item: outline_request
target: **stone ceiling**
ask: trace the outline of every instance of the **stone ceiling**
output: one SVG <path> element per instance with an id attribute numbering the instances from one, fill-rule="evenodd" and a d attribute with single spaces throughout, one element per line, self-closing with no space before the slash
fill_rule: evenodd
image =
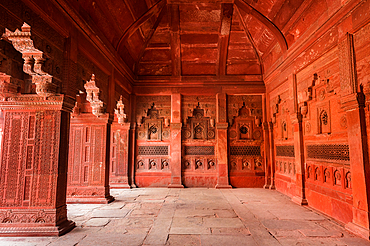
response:
<path id="1" fill-rule="evenodd" d="M 189 0 L 118 0 L 111 1 L 101 0 L 66 0 L 75 10 L 90 26 L 94 25 L 110 44 L 127 65 L 137 80 L 151 78 L 164 78 L 170 76 L 212 76 L 219 77 L 257 75 L 263 75 L 266 68 L 279 59 L 287 49 L 313 21 L 314 15 L 304 21 L 304 14 L 299 12 L 307 1 L 299 0 L 290 1 L 286 0 L 203 0 L 199 1 Z M 327 1 L 321 1 L 325 6 Z"/>

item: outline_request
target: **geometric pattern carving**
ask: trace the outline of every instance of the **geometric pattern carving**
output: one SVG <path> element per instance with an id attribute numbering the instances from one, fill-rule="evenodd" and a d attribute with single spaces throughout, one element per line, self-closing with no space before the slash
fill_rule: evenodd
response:
<path id="1" fill-rule="evenodd" d="M 307 158 L 318 159 L 329 160 L 344 161 L 348 161 L 350 160 L 349 153 L 349 145 L 324 144 L 322 145 L 308 145 L 307 148 Z"/>
<path id="2" fill-rule="evenodd" d="M 138 155 L 152 155 L 163 156 L 167 156 L 168 154 L 168 146 L 138 146 Z"/>
<path id="3" fill-rule="evenodd" d="M 292 146 L 276 146 L 276 156 L 285 157 L 295 157 L 294 150 L 294 145 L 290 145 Z"/>
<path id="4" fill-rule="evenodd" d="M 230 149 L 230 155 L 235 155 L 252 156 L 261 156 L 261 151 L 260 146 L 231 146 Z"/>
<path id="5" fill-rule="evenodd" d="M 214 155 L 214 146 L 185 146 L 185 155 Z"/>

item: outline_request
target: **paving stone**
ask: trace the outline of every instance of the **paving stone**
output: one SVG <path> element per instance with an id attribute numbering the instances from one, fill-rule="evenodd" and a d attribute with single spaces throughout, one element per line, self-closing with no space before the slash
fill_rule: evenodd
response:
<path id="1" fill-rule="evenodd" d="M 213 210 L 204 210 L 186 209 L 177 209 L 174 215 L 174 217 L 215 217 L 215 211 Z"/>
<path id="2" fill-rule="evenodd" d="M 135 209 L 130 213 L 130 217 L 156 217 L 158 215 L 159 211 L 160 210 L 147 210 Z"/>
<path id="3" fill-rule="evenodd" d="M 211 233 L 213 234 L 217 234 L 234 235 L 251 235 L 250 231 L 246 228 L 245 227 L 237 228 L 227 227 L 225 228 L 219 227 L 215 228 L 210 228 Z"/>
<path id="4" fill-rule="evenodd" d="M 142 245 L 144 240 L 146 236 L 146 234 L 121 234 L 117 235 L 116 233 L 105 233 L 100 231 L 100 232 L 90 235 L 89 235 L 78 243 L 78 246 L 85 246 L 100 245 L 121 246 L 123 245 L 138 246 Z"/>
<path id="5" fill-rule="evenodd" d="M 228 227 L 243 228 L 244 226 L 240 219 L 238 218 L 204 218 L 204 226 L 209 227 L 213 227 L 211 228 L 218 227 Z"/>
<path id="6" fill-rule="evenodd" d="M 170 234 L 166 243 L 166 245 L 172 245 L 176 246 L 180 245 L 185 246 L 196 246 L 201 245 L 200 238 L 200 236 L 198 235 L 179 235 L 173 234 L 175 235 Z"/>
<path id="7" fill-rule="evenodd" d="M 216 215 L 216 217 L 221 218 L 236 218 L 237 216 L 233 210 L 229 209 L 216 209 L 218 210 L 213 210 L 213 211 Z"/>
<path id="8" fill-rule="evenodd" d="M 242 235 L 201 235 L 200 237 L 202 246 L 215 246 L 219 245 L 220 246 L 224 245 L 241 246 L 247 246 L 245 245 L 252 246 L 258 246 L 258 245 L 253 238 L 248 236 Z"/>
<path id="9" fill-rule="evenodd" d="M 343 237 L 343 233 L 339 232 L 340 231 L 330 230 L 319 230 L 303 229 L 298 230 L 305 236 L 308 237 Z"/>
<path id="10" fill-rule="evenodd" d="M 131 210 L 129 209 L 118 209 L 110 210 L 112 209 L 106 210 L 108 209 L 103 210 L 99 209 L 101 210 L 94 210 L 91 217 L 96 218 L 121 218 L 126 216 Z"/>
<path id="11" fill-rule="evenodd" d="M 300 231 L 296 230 L 270 230 L 270 233 L 276 237 L 277 238 L 282 237 L 286 237 L 299 238 L 304 236 Z"/>
<path id="12" fill-rule="evenodd" d="M 102 227 L 106 225 L 110 222 L 110 219 L 104 218 L 92 218 L 90 219 L 83 224 L 84 227 Z"/>
<path id="13" fill-rule="evenodd" d="M 196 226 L 192 227 L 171 227 L 170 232 L 170 234 L 211 234 L 210 228 L 198 226 L 199 227 Z"/>
<path id="14" fill-rule="evenodd" d="M 177 217 L 173 218 L 173 219 L 171 227 L 176 227 L 185 228 L 201 226 L 203 223 L 203 219 L 201 218 L 175 218 Z"/>
<path id="15" fill-rule="evenodd" d="M 261 221 L 266 228 L 273 229 L 293 230 L 298 229 L 315 229 L 319 226 L 313 222 L 309 221 L 299 220 L 264 220 L 262 221 Z"/>

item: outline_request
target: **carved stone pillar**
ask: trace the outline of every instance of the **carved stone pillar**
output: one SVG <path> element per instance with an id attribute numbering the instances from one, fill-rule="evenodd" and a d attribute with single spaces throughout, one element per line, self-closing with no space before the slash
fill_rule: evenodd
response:
<path id="1" fill-rule="evenodd" d="M 296 112 L 291 118 L 292 123 L 294 130 L 294 144 L 296 172 L 295 194 L 292 198 L 292 201 L 300 205 L 309 205 L 306 199 L 305 188 L 305 169 L 304 146 L 303 132 L 302 119 L 302 115 L 300 112 Z"/>
<path id="2" fill-rule="evenodd" d="M 66 105 L 62 95 L 57 95 L 46 98 L 36 95 L 22 95 L 12 97 L 0 102 L 0 108 L 4 114 L 4 130 L 0 171 L 0 219 L 1 223 L 0 230 L 0 236 L 56 236 L 66 233 L 75 227 L 74 222 L 67 220 L 66 201 L 67 170 L 69 119 L 69 114 L 73 105 Z"/>
<path id="3" fill-rule="evenodd" d="M 75 227 L 75 223 L 67 219 L 66 203 L 68 146 L 70 113 L 73 106 L 70 102 L 69 98 L 55 93 L 56 86 L 53 82 L 53 77 L 42 70 L 43 52 L 34 48 L 31 36 L 31 27 L 24 23 L 21 29 L 14 32 L 6 30 L 2 37 L 11 42 L 15 49 L 21 53 L 24 60 L 23 71 L 31 76 L 36 88 L 36 94 L 17 95 L 17 85 L 9 75 L 0 72 L 0 109 L 4 116 L 4 133 L 2 141 L 0 171 L 0 236 L 56 236 L 64 234 Z"/>
<path id="4" fill-rule="evenodd" d="M 71 120 L 69 155 L 67 201 L 69 203 L 110 203 L 114 198 L 110 196 L 109 187 L 109 162 L 108 153 L 110 141 L 109 142 L 111 120 L 109 113 L 104 113 L 103 102 L 99 100 L 99 89 L 95 84 L 95 76 L 93 75 L 91 80 L 84 85 L 87 92 L 85 101 L 84 94 L 80 94 L 81 102 L 81 109 L 74 109 Z"/>
<path id="5" fill-rule="evenodd" d="M 271 178 L 271 167 L 276 164 L 272 162 L 271 163 L 270 152 L 269 131 L 268 122 L 263 122 L 262 126 L 263 126 L 264 147 L 265 151 L 265 183 L 263 187 L 263 188 L 268 189 L 270 188 Z"/>
<path id="6" fill-rule="evenodd" d="M 353 206 L 352 210 L 353 214 L 352 222 L 346 225 L 347 229 L 367 239 L 370 239 L 370 205 L 369 201 L 370 187 L 370 167 L 368 151 L 369 152 L 366 128 L 365 111 L 364 112 L 365 102 L 365 96 L 362 91 L 358 92 L 356 68 L 353 41 L 353 36 L 347 33 L 344 39 L 338 44 L 339 52 L 340 72 L 341 94 L 341 103 L 346 112 L 349 149 L 349 155 L 350 159 L 351 171 Z"/>
<path id="7" fill-rule="evenodd" d="M 171 160 L 171 184 L 167 187 L 174 188 L 183 188 L 181 174 L 181 129 L 182 125 L 181 120 L 181 94 L 172 94 L 171 97 L 171 146 L 170 150 Z"/>
<path id="8" fill-rule="evenodd" d="M 131 188 L 135 188 L 137 187 L 135 183 L 135 164 L 136 152 L 135 154 L 136 148 L 136 128 L 137 130 L 136 123 L 137 125 L 135 115 L 137 114 L 135 113 L 136 107 L 136 98 L 135 94 L 130 96 L 131 114 L 131 126 L 129 132 L 129 161 L 128 166 L 129 164 L 129 171 L 128 169 L 129 175 L 129 183 Z"/>
<path id="9" fill-rule="evenodd" d="M 275 189 L 275 161 L 274 144 L 274 126 L 272 122 L 268 122 L 269 131 L 270 153 L 271 169 L 270 184 L 269 189 Z"/>
<path id="10" fill-rule="evenodd" d="M 128 152 L 129 139 L 130 123 L 125 123 L 124 120 L 126 118 L 126 114 L 124 114 L 123 109 L 122 97 L 117 103 L 117 109 L 115 109 L 115 117 L 114 121 L 111 126 L 110 147 L 110 171 L 109 180 L 110 188 L 116 188 L 120 189 L 125 188 L 130 188 L 129 181 L 128 161 L 128 157 L 129 151 Z"/>
<path id="11" fill-rule="evenodd" d="M 305 189 L 305 168 L 304 145 L 304 139 L 303 124 L 303 120 L 302 122 L 303 117 L 298 106 L 298 95 L 296 75 L 292 73 L 288 78 L 289 83 L 292 85 L 293 93 L 293 112 L 290 116 L 294 131 L 294 152 L 296 169 L 295 186 L 295 193 L 293 197 L 292 196 L 292 201 L 300 205 L 307 205 L 308 203 L 306 198 Z"/>
<path id="12" fill-rule="evenodd" d="M 233 188 L 229 185 L 228 162 L 228 139 L 227 135 L 228 129 L 228 123 L 226 122 L 227 108 L 226 93 L 218 94 L 216 96 L 217 103 L 216 104 L 216 126 L 217 132 L 216 136 L 217 142 L 216 146 L 217 170 L 217 183 L 216 188 L 220 189 L 221 188 Z"/>

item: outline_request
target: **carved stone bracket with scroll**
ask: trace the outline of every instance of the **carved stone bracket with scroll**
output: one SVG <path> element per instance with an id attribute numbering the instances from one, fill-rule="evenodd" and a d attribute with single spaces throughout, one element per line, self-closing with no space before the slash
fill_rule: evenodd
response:
<path id="1" fill-rule="evenodd" d="M 40 96 L 47 97 L 56 94 L 56 85 L 52 81 L 53 76 L 47 73 L 42 70 L 42 66 L 45 60 L 43 57 L 43 52 L 35 48 L 33 44 L 33 40 L 31 38 L 31 27 L 26 23 L 24 23 L 21 28 L 21 30 L 17 29 L 13 32 L 5 28 L 5 33 L 1 36 L 7 41 L 11 42 L 14 48 L 21 53 L 24 60 L 23 69 L 24 72 L 32 77 L 32 81 L 36 86 L 36 93 Z"/>
<path id="2" fill-rule="evenodd" d="M 125 122 L 126 114 L 124 112 L 124 105 L 122 101 L 122 96 L 121 94 L 120 99 L 117 103 L 116 107 L 118 108 L 114 110 L 115 112 L 116 118 L 117 116 L 118 122 L 119 124 L 123 124 Z"/>
<path id="3" fill-rule="evenodd" d="M 98 117 L 104 114 L 104 104 L 99 98 L 100 91 L 95 82 L 95 76 L 93 73 L 90 81 L 86 82 L 86 83 L 84 86 L 85 89 L 87 94 L 86 99 L 89 102 L 92 109 L 92 114 L 93 114 Z"/>

